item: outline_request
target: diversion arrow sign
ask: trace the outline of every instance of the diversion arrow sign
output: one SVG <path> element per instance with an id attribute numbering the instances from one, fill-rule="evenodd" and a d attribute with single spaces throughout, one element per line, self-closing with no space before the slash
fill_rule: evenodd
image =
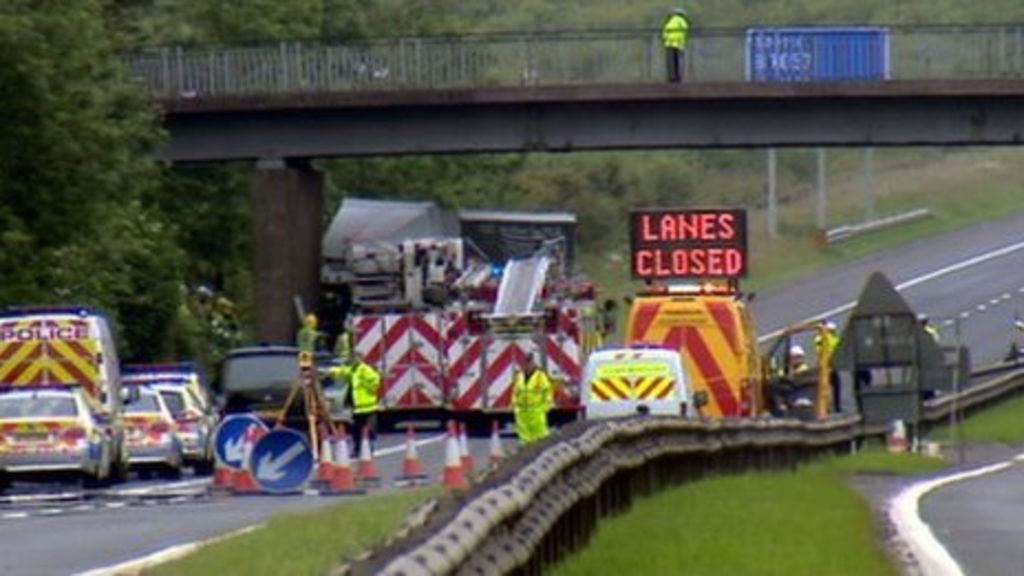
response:
<path id="1" fill-rule="evenodd" d="M 241 470 L 244 466 L 244 441 L 246 432 L 249 428 L 255 426 L 264 432 L 268 431 L 266 425 L 256 416 L 249 414 L 233 414 L 223 419 L 218 426 L 214 435 L 214 449 L 217 459 L 223 464 L 231 468 Z"/>
<path id="2" fill-rule="evenodd" d="M 267 492 L 282 493 L 297 491 L 306 483 L 314 469 L 314 458 L 309 444 L 303 434 L 287 429 L 279 429 L 271 432 L 260 439 L 253 449 L 249 465 L 257 484 Z"/>

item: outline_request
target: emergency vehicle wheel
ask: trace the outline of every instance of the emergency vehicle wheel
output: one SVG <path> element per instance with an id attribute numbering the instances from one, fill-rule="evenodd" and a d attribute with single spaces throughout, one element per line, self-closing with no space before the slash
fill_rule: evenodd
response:
<path id="1" fill-rule="evenodd" d="M 182 468 L 179 466 L 168 466 L 160 470 L 159 474 L 160 478 L 170 480 L 179 480 L 182 476 Z"/>
<path id="2" fill-rule="evenodd" d="M 214 462 L 211 460 L 199 460 L 192 463 L 192 467 L 195 475 L 200 476 L 212 475 L 214 468 Z"/>
<path id="3" fill-rule="evenodd" d="M 1 493 L 7 490 L 11 487 L 11 482 L 9 478 L 4 474 L 0 474 L 0 493 Z"/>

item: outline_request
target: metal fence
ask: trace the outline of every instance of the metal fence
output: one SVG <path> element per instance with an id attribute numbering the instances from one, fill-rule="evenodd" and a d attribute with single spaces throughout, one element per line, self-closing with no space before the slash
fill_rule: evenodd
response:
<path id="1" fill-rule="evenodd" d="M 146 49 L 126 57 L 127 68 L 154 96 L 164 99 L 331 92 L 599 84 L 650 83 L 665 81 L 665 57 L 657 31 L 622 31 L 391 39 L 359 44 L 333 44 L 315 41 L 291 41 L 253 47 L 166 47 Z M 1024 77 L 1024 25 L 906 28 L 889 28 L 889 60 L 891 79 L 995 79 Z M 746 76 L 747 40 L 746 30 L 711 30 L 693 34 L 686 55 L 686 81 L 692 83 L 744 81 Z"/>

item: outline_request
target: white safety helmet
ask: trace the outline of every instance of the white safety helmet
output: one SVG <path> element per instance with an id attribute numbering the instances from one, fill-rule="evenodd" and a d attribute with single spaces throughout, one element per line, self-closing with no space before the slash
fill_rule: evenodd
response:
<path id="1" fill-rule="evenodd" d="M 835 322 L 831 320 L 826 320 L 824 323 L 825 328 L 833 332 L 837 330 L 837 326 Z"/>
<path id="2" fill-rule="evenodd" d="M 805 356 L 804 349 L 799 345 L 793 345 L 790 349 L 790 357 L 801 357 Z"/>

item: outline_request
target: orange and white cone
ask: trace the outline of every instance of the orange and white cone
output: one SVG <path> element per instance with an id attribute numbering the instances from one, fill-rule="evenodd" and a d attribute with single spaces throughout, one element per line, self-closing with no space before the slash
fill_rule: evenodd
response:
<path id="1" fill-rule="evenodd" d="M 891 427 L 887 443 L 888 451 L 892 453 L 903 453 L 908 451 L 908 445 L 906 428 L 902 420 L 894 420 Z"/>
<path id="2" fill-rule="evenodd" d="M 491 465 L 495 465 L 505 458 L 505 455 L 502 446 L 499 431 L 499 423 L 496 419 L 492 424 L 492 432 L 490 440 L 489 457 L 489 462 Z"/>
<path id="3" fill-rule="evenodd" d="M 328 435 L 324 434 L 321 438 L 319 454 L 319 460 L 317 476 L 317 484 L 326 485 L 330 483 L 333 476 L 334 470 L 332 451 L 332 444 L 333 438 Z"/>
<path id="4" fill-rule="evenodd" d="M 407 433 L 406 452 L 403 461 L 403 468 L 401 476 L 397 477 L 396 481 L 404 485 L 414 485 L 427 478 L 419 458 L 415 443 L 415 435 L 413 427 L 410 425 L 407 429 Z"/>
<path id="5" fill-rule="evenodd" d="M 216 459 L 214 471 L 212 488 L 217 491 L 224 490 L 230 490 L 232 486 L 233 476 L 233 470 L 228 466 L 224 464 L 218 459 Z"/>
<path id="6" fill-rule="evenodd" d="M 446 443 L 446 459 L 443 477 L 443 485 L 447 488 L 453 490 L 467 490 L 469 486 L 462 464 L 461 451 L 459 445 L 457 426 L 453 421 L 450 421 L 448 427 L 448 435 Z"/>
<path id="7" fill-rule="evenodd" d="M 468 475 L 472 473 L 474 469 L 474 463 L 468 447 L 468 441 L 466 425 L 462 423 L 459 427 L 459 443 L 460 455 L 463 467 L 464 473 Z"/>
<path id="8" fill-rule="evenodd" d="M 260 489 L 256 483 L 251 468 L 251 460 L 253 449 L 257 441 L 262 435 L 260 429 L 255 426 L 249 426 L 246 430 L 244 438 L 242 468 L 234 472 L 234 480 L 232 484 L 232 492 L 235 494 L 254 494 L 260 492 Z"/>
<path id="9" fill-rule="evenodd" d="M 347 437 L 342 426 L 338 436 L 333 439 L 332 444 L 333 453 L 332 458 L 334 464 L 328 492 L 332 494 L 355 494 L 365 492 L 357 487 L 352 468 Z"/>
<path id="10" fill-rule="evenodd" d="M 369 439 L 370 431 L 368 426 L 364 426 L 361 439 L 358 473 L 358 479 L 360 483 L 375 484 L 381 480 L 374 461 Z"/>

